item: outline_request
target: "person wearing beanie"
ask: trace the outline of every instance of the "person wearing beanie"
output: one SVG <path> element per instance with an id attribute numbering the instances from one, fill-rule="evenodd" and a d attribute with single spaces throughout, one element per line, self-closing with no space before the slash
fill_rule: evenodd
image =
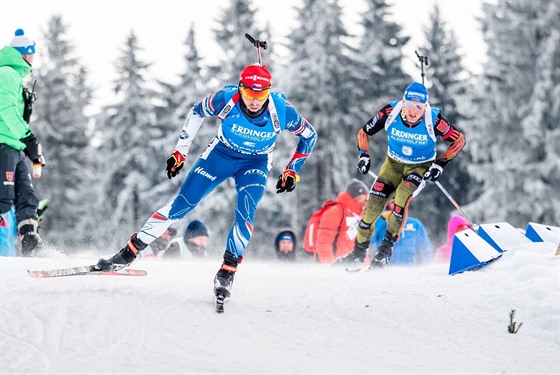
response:
<path id="1" fill-rule="evenodd" d="M 316 228 L 312 230 L 309 229 L 310 223 L 306 232 L 306 236 L 313 236 L 316 243 L 313 250 L 313 260 L 322 263 L 334 264 L 336 259 L 344 256 L 353 251 L 359 223 L 368 198 L 369 189 L 364 183 L 356 179 L 352 179 L 347 185 L 344 191 L 340 192 L 337 196 L 336 202 L 330 201 L 325 202 L 323 207 L 328 206 L 321 215 Z"/>
<path id="2" fill-rule="evenodd" d="M 189 256 L 189 255 L 202 257 L 207 255 L 207 248 L 209 237 L 209 233 L 207 228 L 201 221 L 197 220 L 192 220 L 187 226 L 183 237 L 183 241 L 186 247 L 187 254 L 181 254 Z"/>
<path id="3" fill-rule="evenodd" d="M 301 170 L 314 147 L 317 136 L 313 127 L 281 93 L 272 91 L 272 75 L 265 65 L 258 63 L 246 66 L 240 73 L 239 81 L 213 93 L 194 105 L 187 116 L 174 151 L 166 162 L 166 172 L 169 179 L 176 177 L 181 172 L 193 141 L 205 118 L 215 116 L 219 120 L 217 133 L 187 174 L 177 195 L 170 203 L 157 210 L 119 252 L 109 259 L 100 259 L 96 268 L 103 270 L 113 270 L 128 266 L 145 247 L 161 235 L 167 227 L 186 216 L 196 208 L 202 199 L 229 178 L 234 180 L 237 198 L 234 223 L 227 236 L 222 264 L 215 277 L 215 294 L 219 300 L 229 297 L 234 275 L 252 235 L 256 208 L 264 194 L 272 162 L 272 154 L 278 135 L 286 129 L 298 138 L 296 149 L 279 177 L 276 185 L 277 193 L 291 192 L 295 189 Z"/>
<path id="4" fill-rule="evenodd" d="M 15 36 L 11 41 L 9 45 L 18 51 L 29 64 L 32 65 L 33 59 L 35 52 L 35 42 L 31 41 L 25 34 L 23 29 L 19 29 L 15 31 Z"/>
<path id="5" fill-rule="evenodd" d="M 361 195 L 366 194 L 366 197 L 367 196 L 369 188 L 362 182 L 354 178 L 350 181 L 346 187 L 346 192 L 348 192 L 352 198 L 355 198 Z"/>
<path id="6" fill-rule="evenodd" d="M 360 264 L 364 262 L 374 230 L 374 224 L 389 201 L 394 198 L 395 208 L 387 219 L 387 229 L 376 254 L 372 258 L 370 267 L 382 267 L 387 265 L 391 257 L 393 246 L 398 240 L 407 216 L 409 204 L 425 185 L 426 181 L 436 182 L 446 166 L 460 153 L 466 142 L 463 133 L 455 126 L 449 123 L 438 108 L 432 108 L 429 103 L 429 93 L 424 85 L 415 81 L 405 89 L 402 99 L 390 103 L 381 108 L 357 133 L 357 146 L 359 154 L 358 169 L 360 173 L 367 174 L 370 168 L 369 145 L 369 137 L 385 130 L 388 138 L 387 155 L 381 167 L 370 193 L 365 213 L 360 222 L 353 252 L 337 261 L 341 264 Z M 439 140 L 450 143 L 445 152 L 438 155 L 436 145 Z"/>
<path id="7" fill-rule="evenodd" d="M 206 248 L 207 248 L 209 235 L 208 230 L 204 224 L 197 220 L 192 220 L 187 226 L 183 235 L 175 237 L 177 230 L 170 226 L 167 230 L 173 229 L 173 235 L 169 236 L 164 249 L 156 254 L 157 256 L 167 258 L 178 258 L 203 257 L 207 255 Z M 159 238 L 146 247 L 141 253 L 145 258 L 145 253 L 154 247 L 152 246 L 166 236 L 166 231 L 163 236 Z"/>
<path id="8" fill-rule="evenodd" d="M 186 242 L 193 238 L 205 237 L 207 238 L 209 237 L 209 233 L 207 228 L 201 221 L 197 220 L 192 220 L 187 226 L 183 237 L 185 242 Z"/>
<path id="9" fill-rule="evenodd" d="M 32 256 L 41 245 L 42 241 L 38 233 L 38 218 L 37 209 L 39 202 L 32 184 L 30 170 L 26 161 L 26 157 L 30 159 L 34 165 L 40 168 L 45 165 L 41 144 L 33 133 L 29 126 L 31 104 L 34 99 L 28 90 L 24 90 L 23 79 L 32 72 L 32 65 L 35 52 L 35 44 L 27 37 L 22 29 L 17 29 L 10 45 L 3 47 L 0 51 L 0 158 L 0 218 L 0 225 L 4 217 L 14 206 L 18 230 L 21 240 L 21 250 L 23 256 Z"/>
<path id="10" fill-rule="evenodd" d="M 290 230 L 283 230 L 276 236 L 275 241 L 275 252 L 278 259 L 284 261 L 294 261 L 296 258 L 296 251 L 295 251 L 297 243 L 296 236 L 294 232 Z"/>

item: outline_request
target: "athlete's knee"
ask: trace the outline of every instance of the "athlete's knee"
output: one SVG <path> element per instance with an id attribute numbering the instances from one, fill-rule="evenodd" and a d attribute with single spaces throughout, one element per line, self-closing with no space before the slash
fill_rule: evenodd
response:
<path id="1" fill-rule="evenodd" d="M 422 177 L 419 175 L 415 173 L 410 173 L 412 174 L 407 175 L 404 179 L 400 186 L 401 187 L 412 195 L 416 192 L 420 190 L 424 187 L 425 183 Z"/>
<path id="2" fill-rule="evenodd" d="M 370 195 L 366 207 L 366 209 L 362 218 L 363 222 L 371 224 L 374 222 L 381 213 L 386 204 L 387 198 L 380 196 L 374 195 Z"/>

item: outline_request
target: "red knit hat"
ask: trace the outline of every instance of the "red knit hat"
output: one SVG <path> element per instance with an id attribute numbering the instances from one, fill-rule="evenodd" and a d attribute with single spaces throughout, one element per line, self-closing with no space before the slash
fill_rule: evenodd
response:
<path id="1" fill-rule="evenodd" d="M 271 74 L 267 68 L 258 64 L 248 66 L 243 69 L 240 75 L 240 83 L 247 87 L 248 87 L 255 91 L 259 91 L 264 90 L 270 87 L 272 78 Z"/>

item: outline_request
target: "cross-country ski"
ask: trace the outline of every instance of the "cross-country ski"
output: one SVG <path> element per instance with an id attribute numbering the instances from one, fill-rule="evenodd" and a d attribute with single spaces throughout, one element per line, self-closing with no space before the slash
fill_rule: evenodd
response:
<path id="1" fill-rule="evenodd" d="M 28 270 L 29 277 L 38 278 L 45 278 L 56 277 L 75 276 L 93 275 L 112 276 L 146 276 L 147 274 L 146 270 L 132 269 L 123 269 L 116 271 L 100 271 L 94 266 L 79 266 L 73 267 L 55 269 L 45 270 Z"/>

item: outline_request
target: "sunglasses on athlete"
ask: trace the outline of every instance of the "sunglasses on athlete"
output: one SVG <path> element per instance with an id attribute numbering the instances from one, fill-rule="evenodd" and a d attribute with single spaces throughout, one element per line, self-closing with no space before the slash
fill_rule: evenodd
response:
<path id="1" fill-rule="evenodd" d="M 239 85 L 239 90 L 241 94 L 242 95 L 246 98 L 250 100 L 254 100 L 255 99 L 261 101 L 266 99 L 269 95 L 271 90 L 270 87 L 262 90 L 257 91 L 242 84 Z"/>
<path id="2" fill-rule="evenodd" d="M 424 103 L 413 102 L 405 100 L 404 99 L 404 103 L 405 107 L 413 109 L 422 109 L 426 107 L 426 104 Z"/>

